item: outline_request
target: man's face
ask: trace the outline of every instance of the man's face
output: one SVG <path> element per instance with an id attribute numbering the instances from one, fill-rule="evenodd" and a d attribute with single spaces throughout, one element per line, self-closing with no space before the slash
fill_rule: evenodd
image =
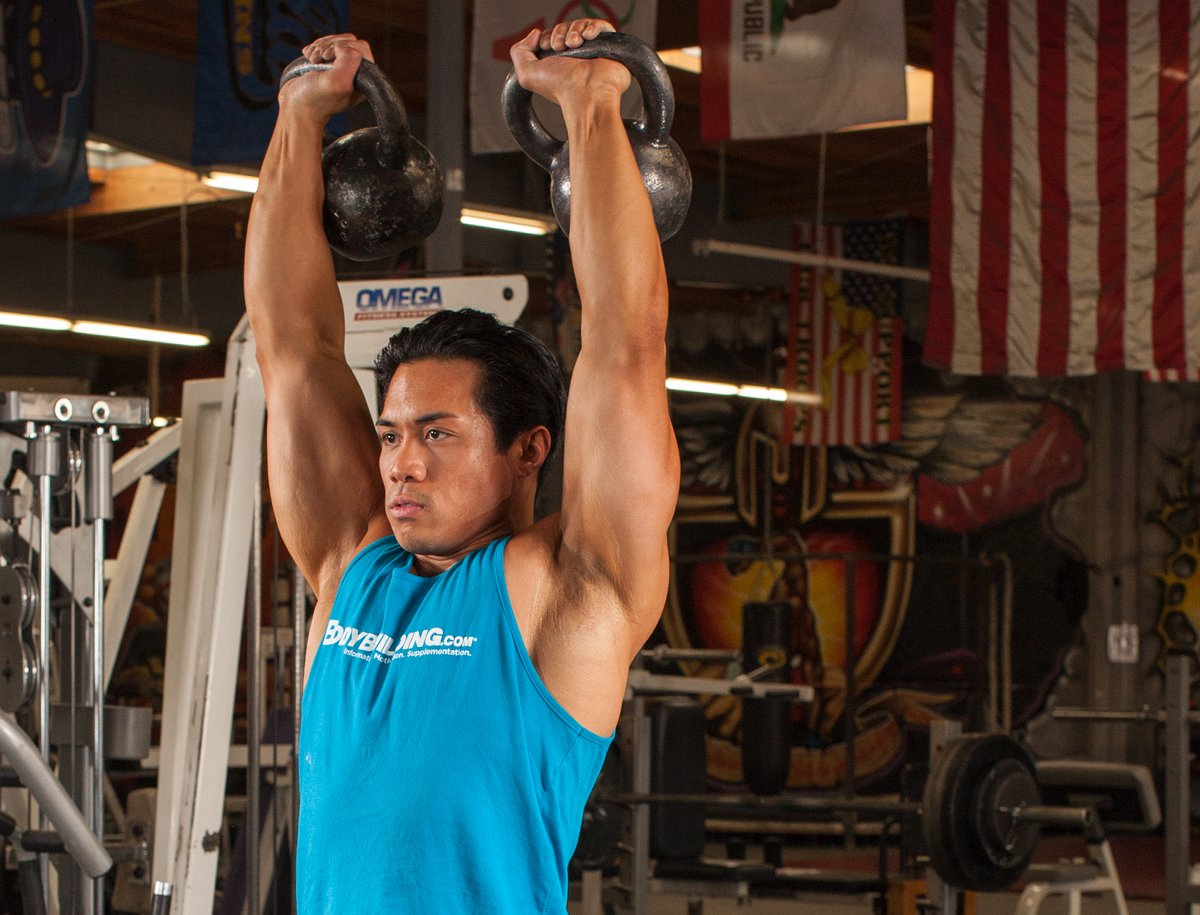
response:
<path id="1" fill-rule="evenodd" d="M 424 359 L 400 365 L 391 380 L 376 428 L 381 442 L 380 465 L 390 523 L 399 544 L 414 555 L 453 560 L 505 533 L 517 466 L 508 454 L 498 452 L 492 426 L 474 398 L 482 368 L 471 359 Z"/>

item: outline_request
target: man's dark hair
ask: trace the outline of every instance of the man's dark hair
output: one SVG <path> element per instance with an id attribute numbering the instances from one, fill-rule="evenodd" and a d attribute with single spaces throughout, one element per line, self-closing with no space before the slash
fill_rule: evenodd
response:
<path id="1" fill-rule="evenodd" d="M 398 365 L 424 359 L 469 359 L 478 362 L 482 369 L 475 399 L 491 423 L 499 452 L 506 450 L 520 433 L 541 425 L 551 433 L 551 448 L 539 472 L 539 486 L 561 439 L 566 399 L 561 368 L 544 344 L 526 331 L 501 323 L 492 315 L 472 309 L 439 311 L 411 328 L 404 328 L 392 336 L 375 361 L 375 377 L 381 405 Z"/>

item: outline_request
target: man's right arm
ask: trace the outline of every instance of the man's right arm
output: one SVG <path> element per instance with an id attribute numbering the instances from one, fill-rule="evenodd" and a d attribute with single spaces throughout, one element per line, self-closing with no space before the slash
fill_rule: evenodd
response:
<path id="1" fill-rule="evenodd" d="M 267 463 L 272 502 L 283 540 L 319 599 L 330 600 L 343 568 L 361 545 L 389 533 L 378 466 L 379 449 L 370 411 L 344 355 L 344 317 L 331 254 L 322 229 L 323 189 L 321 159 L 323 127 L 330 116 L 348 105 L 358 61 L 370 49 L 348 35 L 317 41 L 306 52 L 310 59 L 333 60 L 331 70 L 311 72 L 287 83 L 280 93 L 280 112 L 264 162 L 247 229 L 245 272 L 246 307 L 254 333 L 267 404 Z"/>

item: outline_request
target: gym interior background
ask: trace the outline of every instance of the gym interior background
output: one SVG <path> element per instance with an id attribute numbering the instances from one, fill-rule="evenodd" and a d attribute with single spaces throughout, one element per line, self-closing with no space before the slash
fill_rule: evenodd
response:
<path id="1" fill-rule="evenodd" d="M 1200 615 L 1200 520 L 1197 469 L 1200 387 L 1183 372 L 1134 367 L 1096 372 L 946 371 L 927 360 L 931 249 L 937 245 L 937 107 L 911 93 L 905 122 L 773 138 L 702 140 L 701 58 L 680 51 L 699 45 L 704 1 L 659 0 L 652 42 L 668 58 L 677 107 L 672 132 L 690 163 L 696 186 L 685 227 L 663 246 L 671 286 L 670 375 L 736 385 L 835 389 L 819 407 L 676 391 L 671 402 L 683 460 L 670 599 L 650 647 L 738 652 L 745 604 L 777 601 L 794 608 L 786 679 L 814 689 L 789 715 L 785 794 L 819 798 L 911 798 L 939 722 L 1017 735 L 1039 760 L 1088 760 L 1146 766 L 1162 800 L 1171 765 L 1192 769 L 1189 755 L 1170 757 L 1164 720 L 1168 657 L 1196 656 Z M 40 329 L 0 326 L 0 390 L 146 399 L 150 426 L 120 430 L 117 462 L 186 415 L 185 382 L 238 376 L 242 251 L 251 194 L 211 184 L 214 171 L 254 175 L 254 157 L 196 164 L 206 122 L 197 101 L 214 64 L 204 27 L 207 1 L 90 0 L 81 4 L 4 0 L 0 113 L 11 141 L 33 51 L 74 79 L 53 102 L 86 103 L 88 200 L 0 221 L 0 311 L 205 332 L 208 344 L 192 348 Z M 336 262 L 345 282 L 467 275 L 524 275 L 529 297 L 518 321 L 550 344 L 569 372 L 578 344 L 579 313 L 564 236 L 552 228 L 546 174 L 519 152 L 471 153 L 468 101 L 474 9 L 464 0 L 350 0 L 344 25 L 367 40 L 447 174 L 447 208 L 524 215 L 536 232 L 524 235 L 445 219 L 428 243 L 381 263 Z M 197 839 L 214 863 L 207 889 L 177 888 L 177 911 L 289 911 L 289 762 L 294 690 L 294 609 L 304 603 L 264 501 L 245 606 L 239 593 L 233 620 L 258 607 L 263 628 L 239 641 L 258 663 L 225 667 L 233 713 L 227 778 L 220 758 L 220 828 Z M 749 898 L 754 904 L 903 909 L 923 873 L 921 855 L 861 811 L 745 808 L 708 812 L 704 854 L 818 869 L 831 879 L 765 882 L 697 871 L 675 882 L 660 874 L 651 894 L 653 911 L 698 911 Z M 148 912 L 170 868 L 155 859 L 155 798 L 162 728 L 189 708 L 164 697 L 180 557 L 172 448 L 139 472 L 163 482 L 163 511 L 148 526 L 127 625 L 114 644 L 108 704 L 153 709 L 149 756 L 109 764 L 105 826 L 117 863 L 98 899 L 76 886 L 73 905 Z M 1112 841 L 1125 895 L 1162 911 L 1182 875 L 1164 868 L 1170 828 L 1191 836 L 1191 810 L 1166 807 L 1167 822 Z M 702 787 L 715 795 L 746 793 L 742 699 L 703 695 Z M 902 3 L 904 58 L 915 87 L 956 39 L 934 20 L 939 0 Z M 627 906 L 630 861 L 612 842 L 576 875 L 584 908 L 584 874 L 600 874 L 604 906 Z M 4 426 L 6 486 L 34 486 L 23 421 Z M 757 666 L 736 660 L 645 661 L 648 670 L 723 679 Z M 116 493 L 112 524 L 100 534 L 111 562 L 134 517 L 134 488 Z M 787 262 L 792 251 L 827 253 L 892 268 L 875 274 Z M 1068 830 L 1037 847 L 1038 861 L 1086 852 L 1081 832 Z M 22 912 L 11 849 L 0 882 L 0 912 Z M 871 388 L 876 421 L 851 426 L 856 376 Z M 8 563 L 27 558 L 31 532 L 16 519 L 5 542 Z M 1049 166 L 1020 149 L 1009 165 L 1017 178 L 1045 179 Z M 998 2 L 957 3 L 959 20 L 996 21 Z M 229 3 L 230 17 L 287 13 L 286 3 Z M 608 805 L 602 816 L 629 834 L 627 808 Z M 1128 718 L 1055 714 L 1063 709 L 1131 711 Z M 266 810 L 252 847 L 245 811 Z M 994 907 L 982 894 L 933 904 Z M 1191 79 L 1200 71 L 1200 50 L 1183 48 Z M 0 195 L 18 193 L 0 157 Z M 757 247 L 750 257 L 718 250 L 728 243 Z M 361 105 L 341 129 L 372 122 Z M 813 327 L 834 328 L 825 351 Z M 47 17 L 35 43 L 33 9 Z M 23 794 L 5 787 L 5 811 Z M 882 845 L 889 873 L 877 874 Z"/>

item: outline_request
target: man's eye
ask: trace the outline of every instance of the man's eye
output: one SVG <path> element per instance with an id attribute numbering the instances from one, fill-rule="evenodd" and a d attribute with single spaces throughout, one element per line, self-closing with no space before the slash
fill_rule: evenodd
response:
<path id="1" fill-rule="evenodd" d="M 394 433 L 386 432 L 381 435 L 381 441 L 385 444 L 390 445 L 395 443 L 396 437 Z"/>
<path id="2" fill-rule="evenodd" d="M 444 433 L 439 430 L 435 429 L 431 429 L 426 432 L 426 438 L 433 440 L 437 440 L 444 437 Z"/>

